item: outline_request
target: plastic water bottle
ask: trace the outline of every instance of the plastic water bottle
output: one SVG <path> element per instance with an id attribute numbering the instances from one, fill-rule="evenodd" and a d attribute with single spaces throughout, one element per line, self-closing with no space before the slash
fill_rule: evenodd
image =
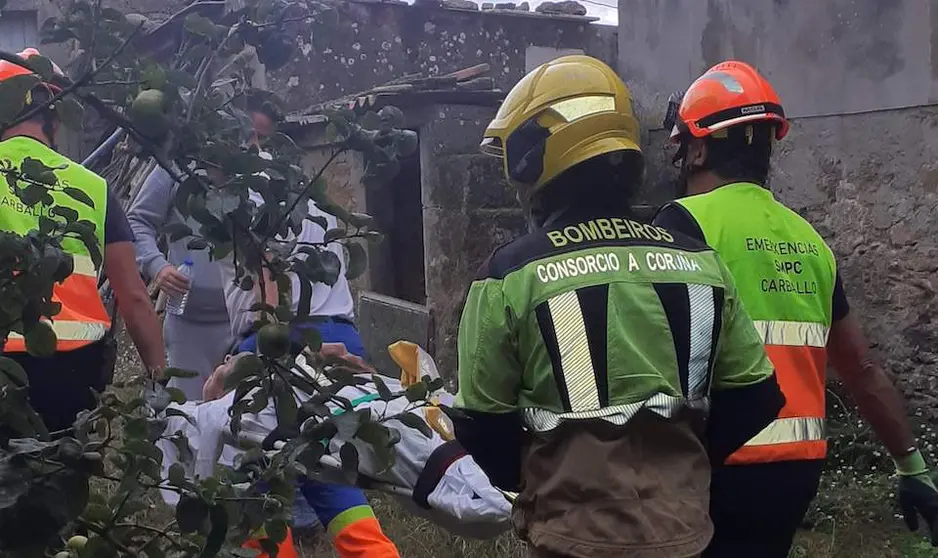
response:
<path id="1" fill-rule="evenodd" d="M 189 294 L 188 289 L 185 293 L 181 294 L 176 293 L 168 294 L 165 309 L 166 313 L 179 316 L 184 313 Z M 190 258 L 186 258 L 182 264 L 177 269 L 179 272 L 191 280 L 193 263 Z"/>

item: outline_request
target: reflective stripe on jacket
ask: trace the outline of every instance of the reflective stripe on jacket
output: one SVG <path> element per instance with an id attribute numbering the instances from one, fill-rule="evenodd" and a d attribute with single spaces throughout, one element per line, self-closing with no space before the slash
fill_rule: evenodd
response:
<path id="1" fill-rule="evenodd" d="M 778 418 L 726 460 L 730 464 L 760 463 L 790 460 L 823 459 L 827 452 L 824 432 L 826 347 L 831 320 L 836 268 L 833 253 L 813 227 L 797 214 L 777 201 L 767 189 L 752 183 L 739 183 L 721 187 L 711 192 L 678 200 L 697 222 L 708 244 L 717 250 L 734 276 L 741 299 L 764 343 L 768 354 L 776 368 L 779 383 L 787 401 Z"/>
<path id="2" fill-rule="evenodd" d="M 53 300 L 62 303 L 61 312 L 52 318 L 51 325 L 57 336 L 57 351 L 66 351 L 78 349 L 103 338 L 110 326 L 110 318 L 98 294 L 97 271 L 86 245 L 80 239 L 68 237 L 62 240 L 62 248 L 74 258 L 74 271 L 70 276 L 53 287 Z M 78 220 L 92 223 L 95 227 L 95 238 L 98 254 L 104 255 L 104 232 L 107 203 L 107 186 L 104 179 L 37 141 L 26 137 L 13 137 L 0 143 L 0 161 L 19 168 L 26 158 L 36 159 L 53 169 L 59 181 L 58 188 L 50 190 L 55 206 L 77 211 Z M 38 204 L 29 208 L 7 187 L 0 196 L 0 229 L 10 232 L 24 235 L 39 228 L 40 217 L 56 218 L 48 206 Z M 26 352 L 24 337 L 18 334 L 12 333 L 3 348 L 3 352 Z M 84 193 L 92 203 L 93 207 L 75 199 L 67 193 L 66 189 L 77 189 Z"/>

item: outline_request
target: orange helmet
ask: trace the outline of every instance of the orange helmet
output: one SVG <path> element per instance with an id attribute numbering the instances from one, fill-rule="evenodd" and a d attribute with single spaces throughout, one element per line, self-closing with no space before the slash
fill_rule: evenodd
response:
<path id="1" fill-rule="evenodd" d="M 18 75 L 29 75 L 36 73 L 26 67 L 4 60 L 0 60 L 0 81 L 4 81 Z M 40 52 L 34 48 L 30 47 L 25 49 L 17 54 L 24 61 L 34 56 L 41 56 Z M 40 84 L 45 87 L 54 95 L 58 95 L 62 90 L 60 86 L 44 81 Z M 52 64 L 54 73 L 60 77 L 64 77 L 62 70 L 53 62 Z"/>
<path id="2" fill-rule="evenodd" d="M 695 81 L 683 95 L 673 123 L 670 139 L 677 144 L 685 133 L 697 138 L 707 137 L 720 130 L 741 124 L 767 120 L 778 122 L 774 138 L 781 140 L 790 128 L 778 95 L 770 83 L 751 66 L 740 61 L 726 61 L 711 68 Z"/>

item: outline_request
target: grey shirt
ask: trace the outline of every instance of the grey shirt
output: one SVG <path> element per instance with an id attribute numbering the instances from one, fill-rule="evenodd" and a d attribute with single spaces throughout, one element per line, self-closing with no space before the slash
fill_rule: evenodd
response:
<path id="1" fill-rule="evenodd" d="M 176 222 L 185 222 L 194 230 L 198 230 L 199 224 L 193 220 L 185 220 L 173 204 L 175 192 L 177 185 L 164 169 L 157 167 L 146 179 L 127 216 L 135 237 L 136 257 L 139 270 L 151 281 L 166 264 L 178 266 L 189 256 L 193 263 L 189 296 L 183 317 L 187 320 L 201 322 L 228 322 L 229 318 L 218 264 L 210 260 L 208 250 L 189 250 L 186 245 L 189 239 L 183 239 L 170 243 L 166 257 L 160 250 L 158 244 L 164 226 Z"/>

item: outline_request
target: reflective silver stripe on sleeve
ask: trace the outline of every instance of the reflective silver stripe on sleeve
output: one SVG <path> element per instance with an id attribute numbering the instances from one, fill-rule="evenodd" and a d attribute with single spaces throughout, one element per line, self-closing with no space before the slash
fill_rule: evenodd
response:
<path id="1" fill-rule="evenodd" d="M 710 373 L 709 366 L 713 338 L 714 314 L 714 288 L 708 285 L 688 284 L 687 288 L 690 312 L 690 327 L 688 373 L 688 399 L 697 400 L 707 394 Z"/>
<path id="2" fill-rule="evenodd" d="M 812 322 L 784 321 L 762 321 L 753 322 L 762 339 L 764 344 L 770 345 L 791 346 L 826 347 L 829 333 L 829 328 L 822 323 Z"/>
<path id="3" fill-rule="evenodd" d="M 644 401 L 623 405 L 612 406 L 601 409 L 579 412 L 558 413 L 544 409 L 536 408 L 527 408 L 522 411 L 524 421 L 527 427 L 537 432 L 546 432 L 554 429 L 564 422 L 582 420 L 604 420 L 616 425 L 626 425 L 641 409 L 646 409 L 666 418 L 671 418 L 676 415 L 679 410 L 686 407 L 705 412 L 709 409 L 709 399 L 704 398 L 691 403 L 684 398 L 659 393 Z"/>
<path id="4" fill-rule="evenodd" d="M 559 351 L 561 366 L 572 412 L 596 410 L 600 405 L 598 390 L 593 368 L 584 320 L 576 291 L 569 291 L 556 296 L 547 301 L 553 323 Z"/>
<path id="5" fill-rule="evenodd" d="M 777 418 L 744 445 L 749 446 L 762 446 L 796 442 L 813 441 L 823 441 L 825 437 L 825 426 L 824 419 L 815 417 Z"/>
<path id="6" fill-rule="evenodd" d="M 61 320 L 54 320 L 51 324 L 58 340 L 65 341 L 95 341 L 103 338 L 107 330 L 104 324 L 75 321 Z M 15 333 L 10 333 L 9 339 L 23 339 L 22 335 Z"/>

